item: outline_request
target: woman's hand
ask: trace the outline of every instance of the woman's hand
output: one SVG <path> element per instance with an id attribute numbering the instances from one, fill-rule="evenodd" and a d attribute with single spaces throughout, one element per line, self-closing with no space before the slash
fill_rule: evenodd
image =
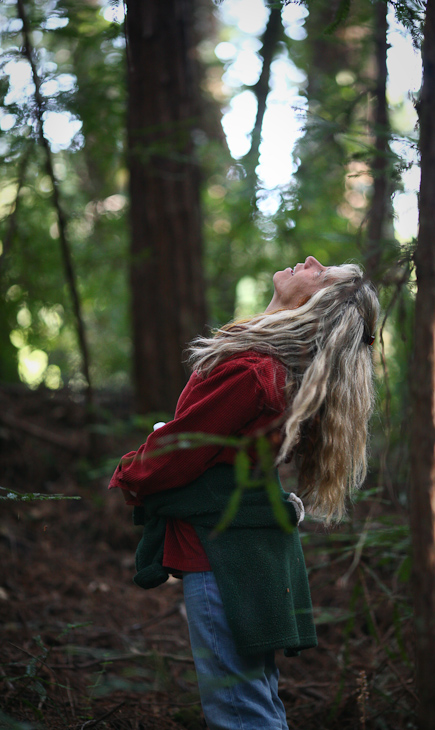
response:
<path id="1" fill-rule="evenodd" d="M 293 493 L 290 493 L 286 501 L 292 502 L 296 513 L 297 521 L 298 526 L 304 519 L 305 515 L 305 511 L 304 506 L 302 500 Z"/>

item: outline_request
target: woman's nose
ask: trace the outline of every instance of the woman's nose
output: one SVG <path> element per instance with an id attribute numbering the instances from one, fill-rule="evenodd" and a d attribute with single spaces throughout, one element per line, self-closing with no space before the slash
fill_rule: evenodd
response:
<path id="1" fill-rule="evenodd" d="M 305 262 L 304 266 L 308 268 L 313 266 L 314 267 L 318 267 L 316 268 L 322 269 L 324 268 L 316 258 L 312 256 L 308 256 L 305 261 Z"/>

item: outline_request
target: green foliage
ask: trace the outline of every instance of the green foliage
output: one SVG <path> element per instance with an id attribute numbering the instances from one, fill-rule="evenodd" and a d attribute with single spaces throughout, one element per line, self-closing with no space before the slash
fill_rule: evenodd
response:
<path id="1" fill-rule="evenodd" d="M 266 275 L 268 280 L 267 294 L 271 294 L 271 276 L 276 260 L 275 253 L 280 247 L 279 243 L 272 240 L 270 234 L 265 235 L 263 217 L 254 210 L 253 203 L 256 192 L 247 176 L 245 166 L 240 162 L 233 161 L 227 149 L 222 150 L 221 140 L 217 141 L 210 139 L 198 151 L 204 174 L 204 181 L 202 189 L 202 201 L 204 213 L 205 272 L 207 283 L 207 298 L 210 312 L 209 323 L 212 327 L 221 325 L 234 317 L 236 301 L 236 287 L 241 278 L 247 275 L 257 278 Z M 209 67 L 209 72 L 218 70 L 215 62 Z M 265 302 L 259 302 L 260 306 L 265 306 Z"/>
<path id="2" fill-rule="evenodd" d="M 361 491 L 354 513 L 331 533 L 309 530 L 301 535 L 307 562 L 311 566 L 310 577 L 313 593 L 315 621 L 320 631 L 334 631 L 334 654 L 339 672 L 339 679 L 329 714 L 329 723 L 339 719 L 350 677 L 357 677 L 357 670 L 364 669 L 368 689 L 365 707 L 368 727 L 377 727 L 376 720 L 380 711 L 375 700 L 381 696 L 385 707 L 405 718 L 413 718 L 414 697 L 412 688 L 402 698 L 401 707 L 395 705 L 394 687 L 399 677 L 402 686 L 409 686 L 413 677 L 413 626 L 412 593 L 410 582 L 410 532 L 406 513 L 399 510 L 382 496 L 383 489 Z M 361 647 L 370 642 L 372 660 L 367 655 L 361 664 Z M 319 599 L 319 595 L 326 595 L 327 602 L 324 607 Z M 393 722 L 385 717 L 385 727 L 391 727 Z M 338 632 L 332 628 L 337 624 L 340 628 Z"/>
<path id="3" fill-rule="evenodd" d="M 121 26 L 105 21 L 101 9 L 86 2 L 62 2 L 40 4 L 27 7 L 36 63 L 47 117 L 46 134 L 50 134 L 50 125 L 66 126 L 67 120 L 75 120 L 77 130 L 70 142 L 52 144 L 54 171 L 59 183 L 60 202 L 67 221 L 67 228 L 93 361 L 93 380 L 97 384 L 128 381 L 130 343 L 126 305 L 127 289 L 126 173 L 124 158 L 125 123 L 124 40 Z M 48 364 L 59 368 L 64 382 L 81 383 L 76 374 L 79 360 L 74 323 L 60 253 L 57 215 L 53 205 L 51 183 L 45 171 L 45 154 L 39 145 L 30 88 L 20 94 L 10 80 L 14 78 L 9 62 L 19 62 L 24 70 L 28 63 L 20 57 L 22 40 L 15 18 L 16 8 L 11 2 L 3 11 L 6 27 L 1 62 L 3 73 L 2 108 L 15 121 L 3 139 L 1 152 L 2 172 L 0 199 L 11 201 L 3 209 L 0 238 L 10 242 L 4 256 L 1 281 L 2 299 L 6 302 L 7 320 L 0 320 L 0 335 L 7 340 L 7 330 L 16 332 L 14 344 L 21 358 L 33 350 L 42 350 L 48 354 Z M 28 312 L 23 324 L 19 323 L 21 310 Z"/>
<path id="4" fill-rule="evenodd" d="M 389 4 L 394 8 L 395 14 L 398 20 L 409 33 L 412 38 L 416 48 L 420 47 L 423 35 L 423 29 L 425 9 L 425 4 L 424 0 L 389 0 Z"/>
<path id="5" fill-rule="evenodd" d="M 221 518 L 213 532 L 217 534 L 225 530 L 229 526 L 236 515 L 242 501 L 244 491 L 248 489 L 260 488 L 266 490 L 277 524 L 286 532 L 291 532 L 294 528 L 283 505 L 282 496 L 277 478 L 272 449 L 266 437 L 258 437 L 254 442 L 258 458 L 258 462 L 261 473 L 260 477 L 253 477 L 250 460 L 244 448 L 240 448 L 236 455 L 234 463 L 237 486 L 233 493 Z"/>
<path id="6" fill-rule="evenodd" d="M 198 48 L 201 59 L 201 111 L 195 143 L 202 179 L 205 261 L 210 326 L 216 326 L 234 317 L 241 280 L 247 277 L 255 289 L 251 312 L 265 307 L 272 292 L 273 271 L 313 255 L 326 265 L 363 257 L 365 219 L 370 205 L 372 179 L 368 174 L 374 153 L 370 106 L 375 86 L 373 67 L 373 4 L 367 0 L 358 3 L 343 0 L 334 8 L 325 0 L 309 0 L 305 26 L 308 36 L 303 42 L 282 34 L 274 57 L 294 64 L 302 73 L 297 88 L 299 106 L 307 111 L 304 133 L 295 146 L 295 172 L 290 183 L 270 192 L 256 175 L 250 155 L 234 160 L 225 144 L 220 123 L 221 108 L 248 87 L 241 84 L 222 91 L 221 77 L 232 63 L 219 60 L 213 51 L 219 40 L 232 41 L 240 50 L 246 38 L 258 46 L 260 40 L 214 22 L 203 23 Z M 51 149 L 90 343 L 93 382 L 100 387 L 128 386 L 131 351 L 129 315 L 128 174 L 125 153 L 126 72 L 123 26 L 104 18 L 104 7 L 81 0 L 45 0 L 26 4 L 46 114 L 66 114 L 79 123 L 70 141 Z M 22 36 L 15 2 L 2 3 L 3 34 L 0 61 L 0 112 L 11 121 L 0 143 L 0 236 L 4 249 L 0 259 L 0 379 L 10 381 L 23 377 L 24 362 L 35 353 L 48 359 L 31 387 L 43 382 L 51 388 L 65 384 L 80 389 L 78 344 L 59 246 L 58 225 L 43 151 L 38 140 L 31 86 L 18 94 L 10 64 L 27 65 L 22 53 Z M 412 277 L 413 241 L 399 246 L 392 235 L 383 244 L 381 267 L 385 284 L 381 292 L 382 307 L 389 314 L 383 330 L 385 356 L 377 354 L 378 398 L 372 443 L 372 481 L 383 485 L 402 502 L 406 500 L 409 472 L 406 460 L 409 405 L 406 384 L 412 343 L 414 286 L 400 279 L 407 266 Z M 418 45 L 424 4 L 399 0 L 392 3 L 397 16 Z M 397 189 L 408 162 L 390 153 L 387 159 L 391 190 Z M 280 203 L 275 213 L 261 213 L 261 200 L 272 192 Z M 406 147 L 417 144 L 410 132 Z M 405 139 L 397 132 L 394 141 Z M 195 447 L 195 435 L 188 438 Z"/>
<path id="7" fill-rule="evenodd" d="M 346 43 L 342 36 L 333 34 L 325 35 L 325 30 L 331 22 L 331 5 L 324 0 L 314 0 L 309 4 L 310 12 L 305 25 L 311 42 L 303 45 L 290 42 L 290 52 L 297 65 L 306 73 L 307 81 L 303 93 L 307 95 L 308 112 L 304 135 L 297 145 L 296 154 L 299 161 L 294 184 L 287 193 L 281 208 L 280 231 L 292 247 L 300 249 L 305 256 L 311 253 L 328 265 L 359 257 L 357 234 L 365 211 L 361 204 L 366 198 L 370 183 L 361 164 L 361 151 L 367 163 L 369 157 L 366 113 L 367 97 L 373 91 L 368 69 L 372 48 L 370 35 L 366 30 L 371 17 L 372 5 L 366 1 L 352 6 L 352 16 L 348 21 L 362 30 L 352 43 Z M 358 208 L 351 203 L 351 192 L 358 193 L 361 201 Z"/>
<path id="8" fill-rule="evenodd" d="M 44 713 L 41 708 L 47 703 L 52 704 L 61 718 L 62 711 L 48 694 L 48 689 L 54 686 L 63 689 L 69 689 L 68 687 L 42 675 L 41 668 L 47 668 L 52 648 L 45 645 L 40 635 L 36 635 L 32 638 L 38 650 L 33 654 L 25 650 L 21 650 L 30 658 L 25 667 L 24 672 L 14 673 L 4 679 L 11 685 L 20 696 L 22 702 L 31 709 L 37 721 L 36 726 L 25 723 L 20 723 L 5 715 L 7 724 L 3 727 L 13 730 L 36 730 L 40 727 L 44 727 Z M 74 629 L 79 628 L 88 624 L 67 624 L 55 639 L 60 640 Z M 5 710 L 12 704 L 10 695 L 5 704 Z M 16 665 L 22 667 L 21 663 L 17 662 L 12 665 L 15 669 Z M 43 722 L 41 726 L 38 721 Z M 3 715 L 0 714 L 0 721 Z"/>
<path id="9" fill-rule="evenodd" d="M 212 51 L 219 38 L 211 32 L 202 44 L 211 50 L 201 53 L 204 74 L 202 131 L 196 146 L 202 169 L 206 275 L 211 326 L 233 318 L 237 283 L 248 275 L 257 285 L 256 309 L 264 306 L 271 293 L 271 276 L 275 269 L 313 254 L 326 264 L 359 257 L 359 230 L 366 208 L 355 208 L 348 200 L 352 191 L 368 201 L 369 183 L 361 171 L 349 171 L 349 165 L 369 160 L 372 152 L 366 122 L 367 100 L 374 86 L 368 70 L 373 46 L 369 30 L 373 6 L 368 2 L 352 3 L 347 17 L 347 1 L 340 3 L 335 20 L 340 20 L 340 33 L 324 35 L 334 16 L 326 0 L 311 0 L 306 25 L 309 39 L 302 43 L 284 35 L 278 50 L 305 72 L 307 80 L 300 82 L 299 93 L 307 98 L 309 109 L 306 131 L 296 150 L 297 171 L 293 183 L 278 190 L 281 204 L 276 214 L 261 214 L 254 203 L 267 193 L 247 172 L 250 160 L 233 161 L 218 129 L 220 110 L 206 81 L 225 70 Z M 104 18 L 101 9 L 81 0 L 46 1 L 27 7 L 47 112 L 67 113 L 82 124 L 69 145 L 53 154 L 66 218 L 90 343 L 93 381 L 98 385 L 127 384 L 131 346 L 128 316 L 128 249 L 125 144 L 125 67 L 123 27 Z M 5 26 L 0 81 L 4 112 L 15 116 L 14 125 L 5 133 L 2 150 L 2 184 L 9 193 L 0 235 L 6 241 L 14 206 L 14 190 L 19 181 L 21 160 L 28 156 L 17 200 L 16 228 L 2 268 L 3 312 L 0 318 L 0 342 L 4 341 L 2 374 L 5 379 L 16 377 L 16 356 L 26 348 L 46 351 L 49 364 L 59 368 L 63 382 L 81 383 L 74 377 L 79 359 L 74 325 L 59 252 L 56 217 L 42 152 L 38 145 L 30 96 L 11 96 L 8 62 L 20 60 L 22 38 L 16 19 L 16 6 L 12 1 L 3 7 Z M 396 12 L 415 27 L 422 7 L 398 2 Z M 351 43 L 346 43 L 342 28 L 350 24 L 362 30 Z M 17 324 L 16 317 L 23 308 L 30 313 L 29 324 Z M 14 347 L 9 340 L 10 331 L 16 332 Z"/>
<path id="10" fill-rule="evenodd" d="M 406 507 L 410 484 L 409 445 L 409 433 L 408 428 L 411 418 L 410 394 L 407 385 L 409 377 L 413 347 L 415 286 L 413 282 L 414 274 L 412 268 L 408 279 L 405 262 L 403 280 L 398 279 L 397 283 L 384 288 L 380 291 L 382 305 L 384 312 L 379 331 L 379 341 L 376 354 L 377 391 L 377 401 L 373 423 L 373 432 L 371 450 L 372 469 L 377 470 L 379 482 L 386 488 L 389 495 Z"/>

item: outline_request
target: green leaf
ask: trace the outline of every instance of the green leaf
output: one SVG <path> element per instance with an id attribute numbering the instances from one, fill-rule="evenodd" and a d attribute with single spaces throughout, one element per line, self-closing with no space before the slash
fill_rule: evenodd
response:
<path id="1" fill-rule="evenodd" d="M 243 492 L 243 487 L 239 487 L 234 490 L 229 500 L 226 508 L 221 518 L 211 534 L 211 537 L 213 537 L 220 533 L 228 527 L 235 516 L 240 505 Z"/>
<path id="2" fill-rule="evenodd" d="M 236 455 L 234 463 L 236 482 L 238 486 L 243 487 L 248 486 L 250 479 L 250 471 L 251 467 L 249 457 L 245 451 L 241 450 Z"/>
<path id="3" fill-rule="evenodd" d="M 273 513 L 279 526 L 287 533 L 291 533 L 295 528 L 290 521 L 286 508 L 285 508 L 282 496 L 281 491 L 275 478 L 270 478 L 266 480 L 266 489 L 272 507 Z"/>
<path id="4" fill-rule="evenodd" d="M 262 436 L 256 440 L 256 448 L 262 470 L 266 474 L 270 472 L 274 469 L 274 458 L 272 449 L 270 444 L 266 437 Z"/>

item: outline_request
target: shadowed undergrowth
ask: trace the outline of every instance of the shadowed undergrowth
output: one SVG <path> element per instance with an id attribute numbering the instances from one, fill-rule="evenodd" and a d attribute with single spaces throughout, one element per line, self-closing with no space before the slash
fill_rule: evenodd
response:
<path id="1" fill-rule="evenodd" d="M 181 583 L 175 579 L 151 592 L 144 592 L 132 584 L 134 550 L 139 536 L 120 494 L 108 493 L 104 465 L 110 456 L 127 450 L 142 437 L 128 429 L 124 420 L 100 438 L 100 449 L 93 467 L 78 454 L 65 454 L 61 447 L 25 433 L 17 427 L 2 430 L 4 475 L 1 486 L 5 489 L 82 497 L 66 501 L 2 502 L 0 522 L 1 582 L 0 586 L 1 656 L 0 726 L 18 730 L 91 728 L 136 729 L 204 728 L 183 610 Z M 327 532 L 315 521 L 305 520 L 301 532 L 310 579 L 320 647 L 293 659 L 278 658 L 281 674 L 280 693 L 286 705 L 289 727 L 307 730 L 414 729 L 416 701 L 413 679 L 413 642 L 409 587 L 409 538 L 406 516 L 376 489 L 364 490 L 349 520 Z M 27 394 L 25 399 L 7 403 L 18 420 L 31 418 L 50 431 L 80 430 L 81 404 L 44 407 L 43 393 Z"/>

